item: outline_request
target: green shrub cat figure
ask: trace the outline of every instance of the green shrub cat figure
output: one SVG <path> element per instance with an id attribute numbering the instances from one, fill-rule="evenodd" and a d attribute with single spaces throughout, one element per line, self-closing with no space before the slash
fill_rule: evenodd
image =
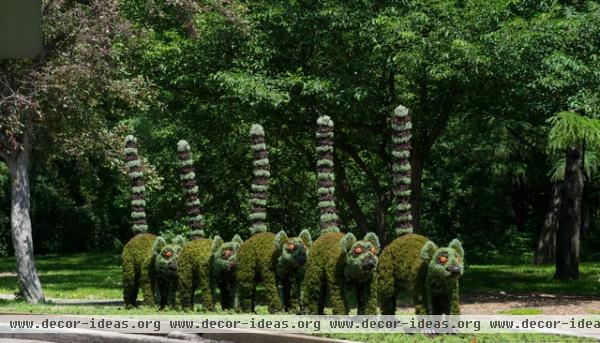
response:
<path id="1" fill-rule="evenodd" d="M 377 236 L 373 233 L 367 233 L 363 239 L 358 241 L 352 233 L 330 232 L 318 238 L 314 243 L 308 259 L 304 280 L 304 298 L 309 314 L 324 314 L 325 301 L 329 297 L 334 315 L 349 314 L 349 293 L 355 290 L 359 315 L 377 315 L 377 280 L 375 272 L 378 262 L 377 254 L 380 246 Z"/>
<path id="2" fill-rule="evenodd" d="M 348 296 L 351 291 L 356 291 L 359 314 L 376 314 L 377 309 L 376 292 L 376 279 L 373 272 L 378 264 L 377 253 L 380 247 L 378 237 L 373 233 L 368 233 L 361 242 L 351 233 L 345 234 L 339 232 L 339 218 L 337 214 L 334 180 L 334 124 L 329 116 L 320 116 L 317 120 L 316 143 L 318 192 L 318 206 L 320 213 L 320 221 L 321 235 L 314 243 L 307 263 L 304 282 L 304 298 L 309 314 L 324 314 L 325 302 L 329 295 L 334 314 L 348 314 Z"/>
<path id="3" fill-rule="evenodd" d="M 175 237 L 171 242 L 167 243 L 161 235 L 155 241 L 152 248 L 152 256 L 147 264 L 154 268 L 155 295 L 156 301 L 159 305 L 160 309 L 164 309 L 168 305 L 174 309 L 176 306 L 176 296 L 178 281 L 179 254 L 186 243 L 185 239 L 181 236 Z"/>
<path id="4" fill-rule="evenodd" d="M 299 312 L 298 305 L 300 295 L 299 284 L 309 247 L 312 241 L 308 231 L 301 232 L 298 238 L 290 238 L 282 231 L 276 235 L 267 231 L 266 215 L 270 170 L 264 130 L 262 126 L 256 124 L 251 127 L 250 134 L 251 146 L 253 153 L 254 178 L 252 182 L 250 200 L 251 211 L 249 218 L 252 223 L 250 231 L 253 235 L 242 244 L 238 252 L 237 288 L 239 301 L 239 310 L 245 312 L 254 312 L 256 288 L 260 281 L 264 285 L 269 313 L 281 312 L 284 308 L 278 290 L 278 283 L 282 283 L 284 303 L 287 303 L 286 309 Z"/>
<path id="5" fill-rule="evenodd" d="M 397 294 L 403 289 L 409 291 L 413 298 L 416 314 L 427 314 L 432 315 L 460 313 L 458 279 L 463 274 L 463 265 L 464 251 L 460 242 L 455 238 L 448 247 L 439 249 L 425 237 L 413 233 L 410 199 L 411 170 L 409 160 L 410 155 L 411 123 L 408 109 L 399 105 L 395 110 L 391 123 L 392 131 L 392 159 L 393 185 L 392 190 L 394 197 L 396 234 L 400 236 L 385 247 L 380 255 L 378 271 L 378 296 L 382 315 L 395 315 Z"/>
<path id="6" fill-rule="evenodd" d="M 193 240 L 184 247 L 179 256 L 178 289 L 178 294 L 183 310 L 191 310 L 194 303 L 194 294 L 196 290 L 200 290 L 201 303 L 206 310 L 215 310 L 216 287 L 220 288 L 222 309 L 230 309 L 234 307 L 235 293 L 235 278 L 237 267 L 237 252 L 242 242 L 240 235 L 235 235 L 231 242 L 225 242 L 217 235 L 211 240 L 203 238 Z"/>
<path id="7" fill-rule="evenodd" d="M 276 282 L 281 288 L 284 312 L 299 314 L 303 312 L 301 295 L 302 283 L 304 277 L 306 260 L 310 249 L 312 245 L 311 233 L 307 230 L 302 230 L 298 237 L 291 237 L 290 239 L 284 231 L 280 231 L 275 237 L 275 245 L 276 249 L 280 254 L 277 259 L 276 272 Z"/>
<path id="8" fill-rule="evenodd" d="M 146 204 L 144 195 L 145 191 L 144 179 L 142 165 L 138 155 L 137 144 L 137 140 L 134 136 L 128 135 L 125 139 L 125 159 L 128 170 L 128 174 L 132 183 L 131 217 L 133 222 L 132 229 L 135 234 L 124 246 L 122 254 L 122 273 L 123 297 L 126 309 L 137 306 L 137 298 L 140 287 L 142 287 L 144 303 L 146 305 L 154 305 L 155 301 L 154 294 L 155 292 L 152 280 L 154 273 L 147 262 L 150 258 L 152 254 L 152 247 L 156 239 L 156 235 L 147 232 L 146 212 L 144 208 Z"/>
<path id="9" fill-rule="evenodd" d="M 265 290 L 265 297 L 268 302 L 268 309 L 271 314 L 285 310 L 291 312 L 300 313 L 300 286 L 308 253 L 312 242 L 308 230 L 303 230 L 298 237 L 290 238 L 282 231 L 276 235 L 269 232 L 261 232 L 254 235 L 242 244 L 238 253 L 239 268 L 237 273 L 239 305 L 242 312 L 254 312 L 255 306 L 256 287 L 262 282 Z M 283 305 L 278 289 L 278 285 L 282 285 Z"/>
<path id="10" fill-rule="evenodd" d="M 379 258 L 378 279 L 380 310 L 383 315 L 395 315 L 397 294 L 402 290 L 408 291 L 412 296 L 415 307 L 415 313 L 425 315 L 460 314 L 458 278 L 463 274 L 463 261 L 464 253 L 461 243 L 456 239 L 451 242 L 448 247 L 438 248 L 424 236 L 410 233 L 396 239 L 384 249 Z"/>

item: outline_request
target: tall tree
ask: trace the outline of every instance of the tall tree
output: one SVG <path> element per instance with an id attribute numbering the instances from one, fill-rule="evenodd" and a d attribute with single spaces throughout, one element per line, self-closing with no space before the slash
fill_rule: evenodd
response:
<path id="1" fill-rule="evenodd" d="M 556 269 L 554 278 L 560 280 L 575 280 L 579 278 L 579 260 L 581 216 L 584 181 L 584 171 L 583 152 L 586 145 L 597 147 L 600 143 L 600 120 L 588 118 L 572 112 L 562 112 L 548 120 L 552 127 L 549 136 L 549 142 L 550 148 L 564 152 L 565 160 L 564 178 L 561 195 L 561 200 L 556 238 Z"/>
<path id="2" fill-rule="evenodd" d="M 0 155 L 9 167 L 11 176 L 11 228 L 19 289 L 22 295 L 28 302 L 35 303 L 45 300 L 35 266 L 30 210 L 30 190 L 29 165 L 37 147 L 43 147 L 45 155 L 52 151 L 80 158 L 90 151 L 99 152 L 110 151 L 108 142 L 112 135 L 107 129 L 109 120 L 123 115 L 123 110 L 143 103 L 145 96 L 139 90 L 146 88 L 143 81 L 123 75 L 114 48 L 122 37 L 129 36 L 133 29 L 120 17 L 118 1 L 44 1 L 42 5 L 42 52 L 32 60 L 0 60 Z"/>

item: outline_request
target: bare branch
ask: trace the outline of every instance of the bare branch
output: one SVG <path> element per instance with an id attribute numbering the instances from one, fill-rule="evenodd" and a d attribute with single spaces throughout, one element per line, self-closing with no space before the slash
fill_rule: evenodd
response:
<path id="1" fill-rule="evenodd" d="M 379 195 L 381 192 L 381 187 L 379 181 L 377 177 L 353 147 L 347 144 L 338 144 L 338 147 L 349 155 L 366 175 L 375 191 Z"/>

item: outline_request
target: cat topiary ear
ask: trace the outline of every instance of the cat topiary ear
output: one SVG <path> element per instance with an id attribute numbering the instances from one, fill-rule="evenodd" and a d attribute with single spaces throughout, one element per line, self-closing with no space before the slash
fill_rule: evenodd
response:
<path id="1" fill-rule="evenodd" d="M 312 245 L 312 238 L 310 232 L 307 230 L 305 229 L 301 231 L 298 237 L 299 238 L 302 240 L 305 246 L 310 248 Z"/>
<path id="2" fill-rule="evenodd" d="M 437 249 L 436 245 L 431 241 L 427 241 L 429 242 L 426 242 L 421 251 L 420 256 L 422 260 L 426 262 L 430 261 L 434 254 Z"/>
<path id="3" fill-rule="evenodd" d="M 454 249 L 458 254 L 461 258 L 464 258 L 464 250 L 461 243 L 458 239 L 453 239 L 449 245 L 449 248 Z"/>
<path id="4" fill-rule="evenodd" d="M 219 236 L 218 235 L 213 238 L 213 241 L 211 245 L 211 250 L 213 254 L 217 252 L 223 244 L 224 243 L 223 239 Z"/>
<path id="5" fill-rule="evenodd" d="M 380 242 L 378 236 L 373 232 L 369 232 L 364 236 L 363 240 L 366 241 L 371 242 L 369 243 L 373 244 L 376 248 L 378 252 L 380 248 Z"/>
<path id="6" fill-rule="evenodd" d="M 157 237 L 153 244 L 152 251 L 154 256 L 157 256 L 166 244 L 165 238 L 160 236 L 158 237 Z"/>
<path id="7" fill-rule="evenodd" d="M 357 240 L 355 236 L 351 233 L 347 233 L 341 240 L 340 243 L 340 247 L 342 251 L 342 253 L 346 254 L 350 250 L 352 246 Z"/>
<path id="8" fill-rule="evenodd" d="M 287 234 L 283 230 L 276 234 L 276 235 L 274 239 L 274 243 L 277 250 L 280 250 L 283 246 L 284 245 L 288 238 Z"/>
<path id="9" fill-rule="evenodd" d="M 232 242 L 237 244 L 240 245 L 244 242 L 243 241 L 241 237 L 237 234 L 235 234 L 232 239 Z"/>
<path id="10" fill-rule="evenodd" d="M 177 235 L 173 240 L 173 244 L 183 247 L 185 244 L 186 246 L 187 240 L 181 235 Z"/>

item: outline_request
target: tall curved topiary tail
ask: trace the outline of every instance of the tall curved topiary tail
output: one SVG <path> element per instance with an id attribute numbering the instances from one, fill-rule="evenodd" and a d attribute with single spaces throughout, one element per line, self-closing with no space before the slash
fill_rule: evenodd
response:
<path id="1" fill-rule="evenodd" d="M 336 204 L 334 180 L 333 142 L 334 136 L 334 124 L 330 117 L 325 115 L 318 118 L 316 135 L 317 141 L 316 147 L 317 157 L 318 196 L 318 205 L 320 213 L 320 219 L 321 235 L 331 232 L 339 232 L 338 218 Z"/>
<path id="2" fill-rule="evenodd" d="M 250 130 L 251 148 L 253 152 L 253 158 L 254 176 L 251 187 L 250 202 L 250 211 L 249 218 L 252 224 L 250 230 L 252 234 L 267 231 L 266 216 L 266 210 L 270 177 L 270 168 L 267 149 L 265 141 L 265 135 L 263 127 L 255 123 Z"/>
<path id="3" fill-rule="evenodd" d="M 180 140 L 177 144 L 180 172 L 179 176 L 183 189 L 185 197 L 185 205 L 188 222 L 191 229 L 191 238 L 194 239 L 201 238 L 205 236 L 203 228 L 204 226 L 203 217 L 200 210 L 200 201 L 198 195 L 198 187 L 196 182 L 192 156 L 189 143 L 184 140 Z"/>
<path id="4" fill-rule="evenodd" d="M 410 198 L 411 192 L 411 168 L 409 159 L 410 155 L 412 124 L 408 109 L 402 106 L 398 106 L 394 111 L 393 117 L 391 122 L 392 134 L 392 163 L 393 189 L 395 212 L 395 229 L 396 235 L 400 235 L 413 232 Z"/>
<path id="5" fill-rule="evenodd" d="M 142 165 L 138 155 L 137 144 L 137 140 L 133 135 L 128 135 L 125 139 L 125 147 L 124 151 L 126 164 L 128 169 L 128 174 L 132 183 L 132 193 L 131 208 L 132 230 L 135 234 L 146 233 L 148 228 L 146 220 L 145 205 L 145 190 L 144 177 Z"/>

